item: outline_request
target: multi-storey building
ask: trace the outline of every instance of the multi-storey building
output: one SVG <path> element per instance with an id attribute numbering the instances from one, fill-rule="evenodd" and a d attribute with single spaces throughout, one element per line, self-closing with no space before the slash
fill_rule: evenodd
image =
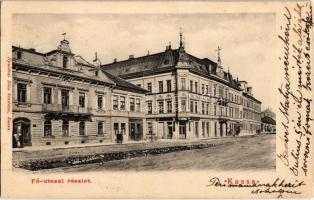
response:
<path id="1" fill-rule="evenodd" d="M 269 108 L 261 112 L 261 132 L 266 133 L 276 133 L 276 114 Z"/>
<path id="2" fill-rule="evenodd" d="M 242 132 L 246 133 L 250 133 L 258 131 L 262 130 L 261 129 L 261 102 L 255 98 L 253 96 L 252 91 L 252 87 L 247 86 L 247 82 L 245 81 L 240 81 L 242 90 L 243 90 L 243 102 L 242 100 L 243 111 Z"/>
<path id="3" fill-rule="evenodd" d="M 80 56 L 72 53 L 68 41 L 64 39 L 58 47 L 58 48 L 47 53 L 42 53 L 38 52 L 34 49 L 24 49 L 19 47 L 13 46 L 13 99 L 13 147 L 29 146 L 58 145 L 63 145 L 79 143 L 92 143 L 115 142 L 118 135 L 123 135 L 123 141 L 145 139 L 146 126 L 142 126 L 146 123 L 143 107 L 145 94 L 147 91 L 109 73 L 100 70 L 100 64 L 96 58 L 93 64 L 89 63 Z"/>
<path id="4" fill-rule="evenodd" d="M 103 71 L 109 72 L 149 91 L 146 97 L 146 127 L 149 135 L 155 135 L 159 138 L 169 138 L 182 139 L 199 138 L 220 137 L 232 134 L 244 133 L 248 131 L 254 132 L 259 130 L 260 118 L 260 108 L 261 102 L 254 98 L 252 94 L 243 85 L 228 72 L 224 71 L 222 67 L 218 48 L 218 61 L 214 62 L 208 58 L 200 59 L 186 52 L 182 40 L 182 34 L 180 34 L 180 45 L 178 49 L 172 49 L 171 45 L 167 46 L 165 51 L 158 53 L 135 58 L 132 54 L 128 60 L 118 61 L 116 59 L 111 63 L 102 65 Z"/>

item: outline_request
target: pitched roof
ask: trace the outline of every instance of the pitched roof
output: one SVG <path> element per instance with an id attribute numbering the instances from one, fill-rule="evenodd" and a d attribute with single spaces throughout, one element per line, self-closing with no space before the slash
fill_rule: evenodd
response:
<path id="1" fill-rule="evenodd" d="M 159 68 L 173 66 L 175 65 L 177 61 L 175 59 L 177 58 L 176 54 L 177 54 L 176 50 L 174 50 L 170 49 L 170 50 L 163 52 L 158 53 L 144 56 L 135 58 L 130 58 L 126 60 L 111 63 L 103 65 L 102 66 L 103 69 L 115 75 L 122 75 L 134 73 L 147 71 L 156 70 Z"/>
<path id="2" fill-rule="evenodd" d="M 261 121 L 264 123 L 275 125 L 276 125 L 276 121 L 270 117 L 266 116 L 265 116 L 261 118 Z"/>
<path id="3" fill-rule="evenodd" d="M 71 69 L 66 69 L 51 65 L 48 63 L 46 58 L 47 54 L 35 51 L 34 49 L 26 49 L 14 46 L 12 48 L 13 52 L 18 50 L 22 51 L 27 52 L 27 60 L 21 59 L 14 59 L 13 64 L 22 66 L 35 68 L 39 70 L 44 70 L 64 74 L 69 76 L 73 76 L 101 82 L 107 84 L 112 85 L 116 85 L 119 89 L 141 93 L 146 93 L 147 91 L 135 85 L 109 73 L 102 70 L 101 69 L 101 73 L 97 77 L 82 71 Z M 83 57 L 76 55 L 72 58 L 74 58 L 75 64 L 82 65 L 89 68 L 89 69 L 93 69 L 97 70 L 97 67 L 87 61 Z M 48 52 L 51 53 L 52 51 Z"/>
<path id="4" fill-rule="evenodd" d="M 102 70 L 102 72 L 108 76 L 113 82 L 114 80 L 114 82 L 118 88 L 123 88 L 121 89 L 125 88 L 127 89 L 139 91 L 139 92 L 144 93 L 148 92 L 148 91 L 129 82 L 119 77 L 115 76 L 110 73 L 105 71 L 106 70 Z"/>
<path id="5" fill-rule="evenodd" d="M 143 76 L 147 74 L 153 74 L 171 71 L 172 68 L 174 70 L 179 60 L 179 49 L 173 49 L 167 48 L 166 51 L 150 55 L 147 55 L 135 58 L 131 58 L 117 62 L 110 63 L 102 65 L 102 69 L 114 75 L 118 76 L 122 78 L 129 78 Z M 188 59 L 189 64 L 191 67 L 189 70 L 202 76 L 206 76 L 208 78 L 211 76 L 214 80 L 219 81 L 223 81 L 218 76 L 216 72 L 217 67 L 217 63 L 207 58 L 200 59 L 190 54 L 185 52 L 185 55 Z M 232 76 L 229 72 L 224 72 L 223 83 L 238 90 L 241 90 L 237 81 Z"/>

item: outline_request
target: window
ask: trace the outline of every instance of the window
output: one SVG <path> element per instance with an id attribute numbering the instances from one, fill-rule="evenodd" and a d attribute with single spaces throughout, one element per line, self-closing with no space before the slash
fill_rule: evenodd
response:
<path id="1" fill-rule="evenodd" d="M 147 83 L 147 90 L 150 92 L 148 93 L 152 93 L 152 83 Z"/>
<path id="2" fill-rule="evenodd" d="M 50 88 L 45 87 L 44 90 L 44 104 L 51 104 L 52 102 L 52 89 Z"/>
<path id="3" fill-rule="evenodd" d="M 209 104 L 207 103 L 206 102 L 205 107 L 206 115 L 210 114 L 209 113 Z"/>
<path id="4" fill-rule="evenodd" d="M 63 120 L 62 125 L 62 135 L 65 136 L 69 136 L 69 121 L 65 120 Z"/>
<path id="5" fill-rule="evenodd" d="M 114 95 L 113 98 L 113 110 L 118 110 L 118 96 Z"/>
<path id="6" fill-rule="evenodd" d="M 46 120 L 44 123 L 44 137 L 51 137 L 52 135 L 52 125 L 51 120 Z"/>
<path id="7" fill-rule="evenodd" d="M 223 88 L 221 87 L 219 87 L 219 97 L 223 97 Z"/>
<path id="8" fill-rule="evenodd" d="M 63 68 L 67 68 L 68 62 L 68 57 L 67 56 L 63 56 Z"/>
<path id="9" fill-rule="evenodd" d="M 183 135 L 185 139 L 186 137 L 186 123 L 182 121 L 180 121 L 179 124 L 179 135 Z"/>
<path id="10" fill-rule="evenodd" d="M 101 121 L 100 120 L 97 124 L 97 135 L 103 135 L 103 122 Z"/>
<path id="11" fill-rule="evenodd" d="M 217 92 L 216 89 L 216 85 L 214 85 L 214 95 L 215 97 Z"/>
<path id="12" fill-rule="evenodd" d="M 206 103 L 202 102 L 202 113 L 204 116 L 205 112 L 205 104 Z"/>
<path id="13" fill-rule="evenodd" d="M 150 134 L 152 138 L 153 132 L 153 127 L 151 122 L 149 122 L 147 124 L 149 136 Z"/>
<path id="14" fill-rule="evenodd" d="M 121 96 L 120 99 L 120 110 L 125 110 L 125 97 Z"/>
<path id="15" fill-rule="evenodd" d="M 159 101 L 159 112 L 160 114 L 164 113 L 164 102 L 163 101 Z"/>
<path id="16" fill-rule="evenodd" d="M 193 82 L 194 81 L 190 80 L 190 91 L 193 92 Z"/>
<path id="17" fill-rule="evenodd" d="M 193 113 L 194 111 L 194 101 L 190 101 L 190 112 Z"/>
<path id="18" fill-rule="evenodd" d="M 207 129 L 207 137 L 209 137 L 209 134 L 210 126 L 209 122 L 206 122 L 207 127 L 206 125 Z"/>
<path id="19" fill-rule="evenodd" d="M 205 137 L 205 122 L 202 122 L 202 136 Z"/>
<path id="20" fill-rule="evenodd" d="M 198 122 L 195 122 L 195 133 L 197 138 L 199 136 L 199 132 L 198 127 L 199 129 L 198 124 Z"/>
<path id="21" fill-rule="evenodd" d="M 163 81 L 159 81 L 158 84 L 159 82 L 159 93 L 162 93 L 163 91 Z"/>
<path id="22" fill-rule="evenodd" d="M 126 124 L 125 123 L 121 123 L 121 134 L 125 135 L 126 133 Z"/>
<path id="23" fill-rule="evenodd" d="M 114 131 L 115 135 L 119 134 L 119 124 L 118 123 L 114 123 Z"/>
<path id="24" fill-rule="evenodd" d="M 199 83 L 195 82 L 195 92 L 198 93 L 198 84 Z"/>
<path id="25" fill-rule="evenodd" d="M 167 112 L 170 113 L 172 112 L 172 102 L 171 101 L 167 101 Z"/>
<path id="26" fill-rule="evenodd" d="M 167 80 L 167 92 L 171 92 L 171 80 Z"/>
<path id="27" fill-rule="evenodd" d="M 207 84 L 206 87 L 205 93 L 208 94 L 209 94 L 209 90 L 207 89 L 209 89 Z"/>
<path id="28" fill-rule="evenodd" d="M 205 87 L 203 83 L 201 89 L 202 94 L 204 94 L 205 90 Z"/>
<path id="29" fill-rule="evenodd" d="M 130 111 L 135 111 L 135 99 L 134 98 L 130 98 Z"/>
<path id="30" fill-rule="evenodd" d="M 85 123 L 86 122 L 83 121 L 79 122 L 79 134 L 80 136 L 84 136 L 85 134 Z"/>
<path id="31" fill-rule="evenodd" d="M 195 103 L 195 113 L 198 113 L 198 104 L 196 100 Z"/>
<path id="32" fill-rule="evenodd" d="M 22 57 L 22 52 L 21 51 L 17 51 L 17 59 L 21 59 Z"/>
<path id="33" fill-rule="evenodd" d="M 97 103 L 98 109 L 102 109 L 103 107 L 103 96 L 101 95 L 97 95 Z"/>
<path id="34" fill-rule="evenodd" d="M 182 100 L 181 101 L 181 110 L 182 112 L 186 112 L 186 100 L 184 99 Z"/>
<path id="35" fill-rule="evenodd" d="M 136 112 L 140 112 L 140 99 L 136 99 Z"/>
<path id="36" fill-rule="evenodd" d="M 186 90 L 186 79 L 185 78 L 181 78 L 181 88 L 182 90 Z"/>
<path id="37" fill-rule="evenodd" d="M 148 114 L 152 114 L 152 102 L 148 102 L 147 104 L 148 110 Z"/>
<path id="38" fill-rule="evenodd" d="M 81 93 L 80 91 L 79 96 L 79 106 L 83 108 L 85 107 L 85 93 Z"/>
<path id="39" fill-rule="evenodd" d="M 26 102 L 27 100 L 27 85 L 22 83 L 18 83 L 17 86 L 18 102 Z"/>
<path id="40" fill-rule="evenodd" d="M 97 69 L 95 72 L 95 76 L 98 76 L 99 73 Z"/>
<path id="41" fill-rule="evenodd" d="M 67 111 L 69 110 L 69 90 L 66 90 L 62 89 L 61 92 L 61 98 L 62 110 Z"/>

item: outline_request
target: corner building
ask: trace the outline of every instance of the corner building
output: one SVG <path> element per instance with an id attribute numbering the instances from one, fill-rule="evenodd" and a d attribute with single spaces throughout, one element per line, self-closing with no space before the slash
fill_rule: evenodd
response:
<path id="1" fill-rule="evenodd" d="M 240 81 L 234 78 L 229 71 L 227 72 L 223 70 L 218 49 L 218 61 L 215 62 L 207 58 L 200 59 L 186 52 L 182 40 L 182 35 L 180 35 L 180 45 L 178 49 L 172 49 L 171 45 L 167 46 L 164 52 L 134 58 L 131 54 L 129 59 L 121 61 L 114 59 L 113 63 L 102 65 L 103 71 L 109 72 L 142 88 L 148 90 L 146 97 L 146 128 L 148 135 L 153 135 L 158 138 L 171 139 L 184 139 L 205 138 L 222 137 L 231 135 L 248 134 L 259 132 L 261 121 L 260 122 L 261 102 L 252 96 L 252 88 Z"/>
<path id="2" fill-rule="evenodd" d="M 63 39 L 58 48 L 47 53 L 42 53 L 38 52 L 34 49 L 25 49 L 14 46 L 12 47 L 13 89 L 13 95 L 12 99 L 13 109 L 13 147 L 59 145 L 112 142 L 116 142 L 118 133 L 123 135 L 123 141 L 137 140 L 141 140 L 145 139 L 146 125 L 145 113 L 143 111 L 144 98 L 147 91 L 122 79 L 100 69 L 100 64 L 99 60 L 95 59 L 95 63 L 91 64 L 78 55 L 72 53 L 68 41 Z"/>

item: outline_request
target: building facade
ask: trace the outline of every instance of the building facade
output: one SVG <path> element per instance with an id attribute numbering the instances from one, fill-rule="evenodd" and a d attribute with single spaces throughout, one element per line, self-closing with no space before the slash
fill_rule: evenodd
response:
<path id="1" fill-rule="evenodd" d="M 68 41 L 63 39 L 58 48 L 47 53 L 42 53 L 38 52 L 34 49 L 24 49 L 19 47 L 13 46 L 12 56 L 13 82 L 13 95 L 12 99 L 13 109 L 13 131 L 12 135 L 13 147 L 59 145 L 112 142 L 123 139 L 123 141 L 138 140 L 143 140 L 146 136 L 146 120 L 142 105 L 144 105 L 144 98 L 147 91 L 109 73 L 101 70 L 99 60 L 95 59 L 93 64 L 89 63 L 80 56 L 72 53 Z"/>
<path id="2" fill-rule="evenodd" d="M 276 114 L 269 108 L 263 111 L 262 110 L 261 117 L 261 123 L 262 121 L 261 128 L 261 132 L 264 133 L 276 133 Z"/>
<path id="3" fill-rule="evenodd" d="M 261 102 L 252 96 L 252 88 L 248 86 L 246 81 L 239 81 L 232 76 L 230 72 L 225 72 L 221 63 L 220 56 L 218 50 L 218 61 L 215 62 L 207 58 L 200 59 L 186 52 L 182 40 L 182 34 L 180 34 L 180 45 L 178 49 L 172 49 L 170 45 L 166 46 L 166 51 L 136 58 L 131 54 L 128 60 L 118 61 L 116 59 L 111 63 L 102 65 L 102 70 L 118 76 L 144 89 L 148 90 L 146 97 L 146 128 L 149 135 L 153 135 L 158 138 L 173 139 L 184 139 L 203 138 L 222 137 L 230 135 L 235 135 L 253 133 L 259 132 L 261 123 L 260 115 L 261 109 Z"/>

